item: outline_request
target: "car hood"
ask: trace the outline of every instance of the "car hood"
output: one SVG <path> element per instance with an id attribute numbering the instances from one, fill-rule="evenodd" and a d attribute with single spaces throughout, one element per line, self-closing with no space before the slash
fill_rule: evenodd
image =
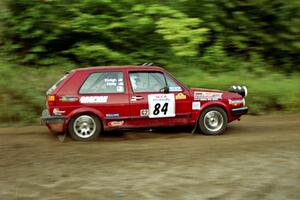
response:
<path id="1" fill-rule="evenodd" d="M 239 99 L 243 98 L 242 96 L 236 93 L 226 91 L 210 89 L 200 88 L 191 88 L 190 90 L 195 100 L 211 100 L 228 99 Z"/>

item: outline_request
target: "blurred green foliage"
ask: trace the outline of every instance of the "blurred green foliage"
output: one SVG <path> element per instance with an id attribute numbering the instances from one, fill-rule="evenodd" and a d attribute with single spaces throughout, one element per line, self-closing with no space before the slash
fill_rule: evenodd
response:
<path id="1" fill-rule="evenodd" d="M 288 111 L 300 111 L 300 94 L 298 88 L 300 84 L 300 1 L 296 0 L 285 1 L 281 0 L 221 0 L 217 1 L 209 0 L 183 0 L 179 1 L 167 0 L 162 1 L 154 0 L 145 1 L 135 0 L 122 0 L 118 1 L 108 0 L 20 0 L 16 1 L 4 0 L 0 2 L 0 78 L 0 122 L 28 122 L 37 121 L 44 104 L 45 91 L 68 70 L 81 66 L 110 65 L 132 65 L 147 62 L 153 62 L 158 65 L 164 66 L 183 82 L 194 86 L 221 89 L 227 89 L 230 85 L 237 84 L 248 85 L 250 92 L 247 100 L 251 113 L 256 114 L 275 110 Z"/>
<path id="2" fill-rule="evenodd" d="M 238 59 L 247 63 L 254 54 L 262 58 L 263 63 L 274 69 L 286 72 L 300 71 L 300 4 L 298 0 L 242 0 L 221 0 L 217 1 L 207 0 L 158 1 L 122 0 L 118 1 L 108 0 L 31 0 L 20 0 L 16 1 L 4 0 L 6 7 L 0 14 L 2 25 L 2 42 L 6 51 L 18 55 L 18 62 L 25 64 L 48 65 L 59 64 L 57 57 L 63 57 L 78 65 L 111 65 L 141 63 L 148 61 L 164 65 L 180 61 L 184 68 L 187 62 L 201 66 L 206 70 L 219 71 L 227 71 L 231 59 Z"/>

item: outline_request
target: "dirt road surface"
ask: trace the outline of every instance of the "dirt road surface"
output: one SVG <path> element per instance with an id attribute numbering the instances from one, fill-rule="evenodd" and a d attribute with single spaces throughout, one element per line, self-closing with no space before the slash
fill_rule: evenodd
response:
<path id="1" fill-rule="evenodd" d="M 223 200 L 230 199 L 277 199 L 281 200 L 288 199 L 300 200 L 300 115 L 273 115 L 256 117 L 252 116 L 245 116 L 241 121 L 230 124 L 225 134 L 220 136 L 191 135 L 188 131 L 163 130 L 151 132 L 144 131 L 138 132 L 124 132 L 112 133 L 94 142 L 75 142 L 68 138 L 62 143 L 44 127 L 0 128 L 0 200 L 21 199 L 53 200 L 62 199 L 83 200 L 87 199 L 120 200 L 158 200 L 162 199 L 185 200 L 218 199 Z"/>

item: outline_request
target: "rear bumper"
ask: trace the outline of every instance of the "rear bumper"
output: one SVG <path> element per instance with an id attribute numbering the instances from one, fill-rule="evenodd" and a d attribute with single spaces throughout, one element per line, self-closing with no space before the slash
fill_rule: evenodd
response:
<path id="1" fill-rule="evenodd" d="M 235 117 L 247 114 L 248 112 L 248 107 L 240 107 L 242 108 L 237 108 L 231 109 L 231 114 Z"/>
<path id="2" fill-rule="evenodd" d="M 64 116 L 53 116 L 49 115 L 49 114 L 48 110 L 45 110 L 42 112 L 41 123 L 47 125 L 50 131 L 55 132 L 64 132 L 65 124 L 67 118 Z"/>

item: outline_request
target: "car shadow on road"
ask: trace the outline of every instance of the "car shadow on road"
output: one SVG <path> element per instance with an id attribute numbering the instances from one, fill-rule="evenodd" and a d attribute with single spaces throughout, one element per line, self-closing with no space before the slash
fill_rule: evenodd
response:
<path id="1" fill-rule="evenodd" d="M 96 141 L 95 142 L 105 141 L 109 142 L 110 141 L 121 141 L 130 140 L 153 139 L 173 139 L 185 137 L 196 136 L 213 137 L 217 137 L 229 135 L 233 135 L 237 134 L 242 133 L 241 127 L 233 126 L 228 126 L 226 131 L 222 135 L 208 136 L 201 134 L 197 129 L 193 134 L 192 132 L 194 128 L 195 127 L 172 127 L 164 128 L 142 129 L 136 129 L 118 130 L 114 130 L 106 131 L 100 135 Z M 73 141 L 68 135 L 64 140 L 64 142 L 69 142 Z"/>
<path id="2" fill-rule="evenodd" d="M 103 140 L 107 141 L 112 140 L 134 140 L 152 138 L 175 138 L 193 134 L 191 133 L 194 127 L 173 127 L 171 128 L 163 128 L 145 129 L 141 129 L 121 130 L 115 130 L 107 131 L 101 134 L 101 135 L 98 140 Z"/>

